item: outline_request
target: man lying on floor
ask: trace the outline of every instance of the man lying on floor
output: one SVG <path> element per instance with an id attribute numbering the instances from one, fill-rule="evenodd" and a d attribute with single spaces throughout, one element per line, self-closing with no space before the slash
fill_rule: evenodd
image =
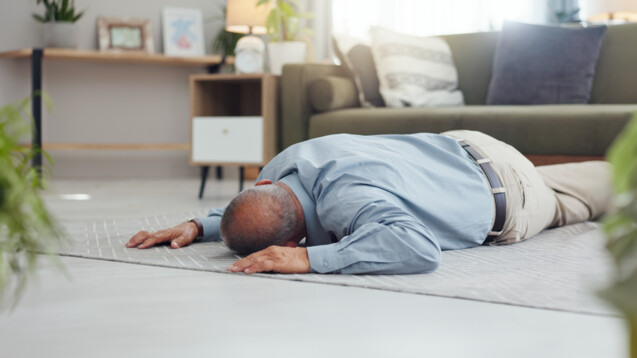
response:
<path id="1" fill-rule="evenodd" d="M 271 271 L 285 273 L 403 274 L 432 272 L 439 266 L 442 250 L 463 249 L 486 244 L 511 244 L 535 235 L 547 228 L 594 219 L 605 212 L 611 195 L 608 164 L 604 162 L 588 162 L 536 167 L 514 148 L 482 133 L 470 131 L 453 131 L 440 134 L 387 135 L 377 136 L 333 135 L 299 143 L 286 149 L 263 168 L 255 187 L 242 192 L 233 199 L 226 209 L 212 209 L 207 217 L 198 218 L 174 227 L 153 233 L 142 231 L 132 237 L 126 246 L 144 249 L 163 242 L 170 242 L 175 249 L 197 241 L 224 241 L 228 247 L 241 255 L 250 255 L 230 265 L 229 271 L 251 273 Z M 305 237 L 305 247 L 296 246 Z"/>

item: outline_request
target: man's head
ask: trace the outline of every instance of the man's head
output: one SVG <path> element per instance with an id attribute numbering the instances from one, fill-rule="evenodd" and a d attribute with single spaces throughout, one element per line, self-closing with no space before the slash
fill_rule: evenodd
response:
<path id="1" fill-rule="evenodd" d="M 220 229 L 221 237 L 229 248 L 241 255 L 245 255 L 262 250 L 272 245 L 288 245 L 292 242 L 298 242 L 303 234 L 298 231 L 302 224 L 299 220 L 303 221 L 302 210 L 296 198 L 288 188 L 283 185 L 259 185 L 242 192 L 233 199 L 226 209 L 222 217 Z M 269 181 L 262 184 L 271 184 Z"/>

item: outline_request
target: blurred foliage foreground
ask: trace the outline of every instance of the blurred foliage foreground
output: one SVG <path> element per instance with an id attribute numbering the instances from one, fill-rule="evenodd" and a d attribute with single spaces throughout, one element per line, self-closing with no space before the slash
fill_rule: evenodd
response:
<path id="1" fill-rule="evenodd" d="M 40 254 L 52 254 L 63 236 L 62 231 L 45 206 L 38 193 L 43 185 L 38 172 L 28 164 L 36 152 L 40 152 L 51 161 L 48 155 L 37 148 L 31 148 L 20 143 L 30 135 L 32 117 L 29 111 L 30 97 L 0 108 L 0 310 L 10 307 L 14 308 L 25 288 L 29 278 L 36 267 Z M 48 106 L 51 101 L 44 97 Z"/>
<path id="2" fill-rule="evenodd" d="M 626 317 L 630 332 L 631 357 L 637 357 L 637 112 L 631 121 L 613 144 L 608 153 L 608 159 L 613 165 L 613 185 L 617 195 L 616 200 L 618 211 L 606 219 L 604 228 L 608 237 L 607 248 L 612 255 L 616 266 L 615 280 L 612 286 L 601 292 L 602 296 L 616 306 Z"/>

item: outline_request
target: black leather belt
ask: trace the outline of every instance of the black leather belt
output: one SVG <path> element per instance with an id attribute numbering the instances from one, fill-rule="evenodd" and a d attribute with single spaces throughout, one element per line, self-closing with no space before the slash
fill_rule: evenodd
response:
<path id="1" fill-rule="evenodd" d="M 495 218 L 493 227 L 486 240 L 492 240 L 499 236 L 502 232 L 504 226 L 506 215 L 506 198 L 503 186 L 491 164 L 490 160 L 486 159 L 477 151 L 466 142 L 462 140 L 458 142 L 469 154 L 480 167 L 486 176 L 492 189 L 492 191 L 495 203 Z"/>

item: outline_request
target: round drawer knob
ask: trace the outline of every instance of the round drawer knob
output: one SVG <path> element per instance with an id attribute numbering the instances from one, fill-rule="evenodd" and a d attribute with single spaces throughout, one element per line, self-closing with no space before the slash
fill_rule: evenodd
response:
<path id="1" fill-rule="evenodd" d="M 229 133 L 228 129 L 224 128 L 222 131 L 222 132 L 224 135 Z"/>

